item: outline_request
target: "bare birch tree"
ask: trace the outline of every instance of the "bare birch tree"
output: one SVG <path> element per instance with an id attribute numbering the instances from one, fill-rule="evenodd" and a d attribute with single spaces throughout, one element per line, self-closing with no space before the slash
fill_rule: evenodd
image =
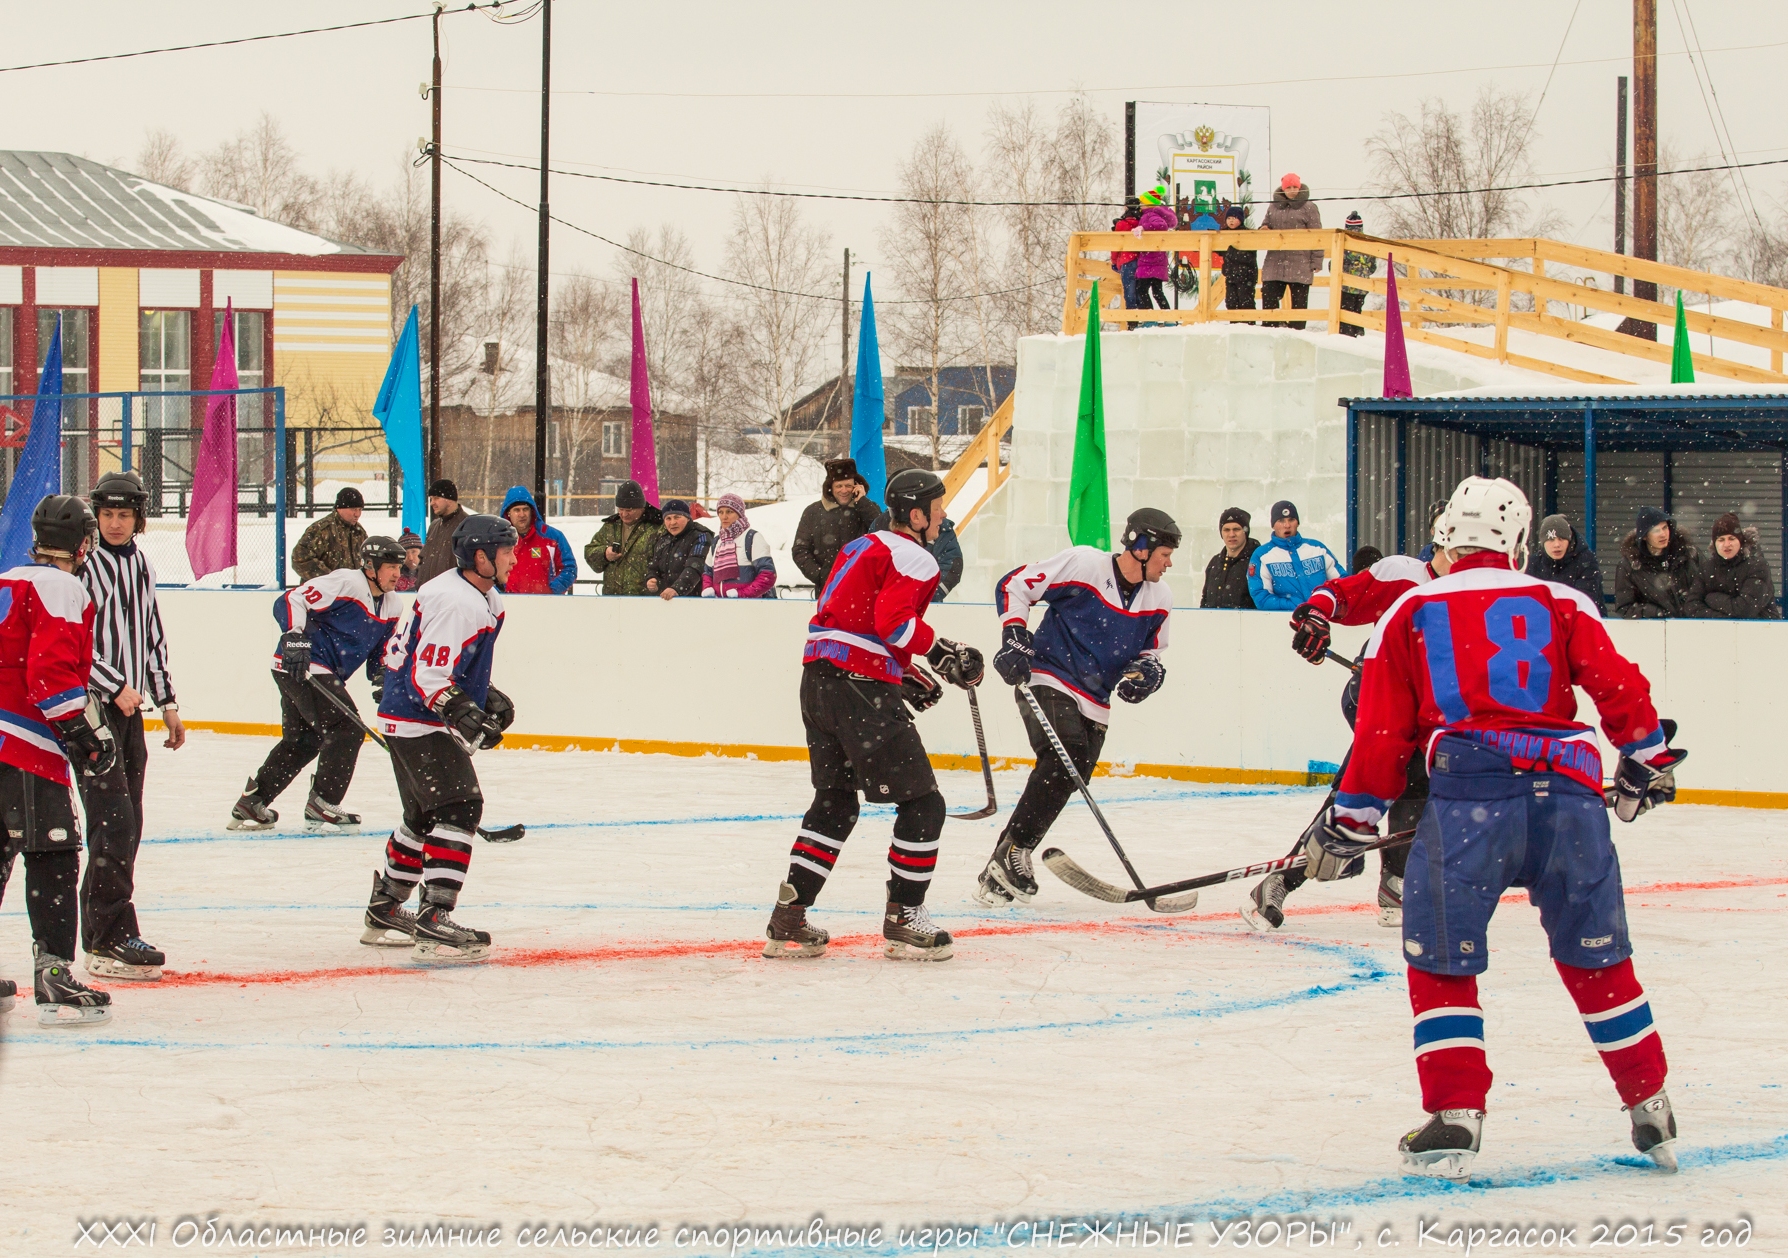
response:
<path id="1" fill-rule="evenodd" d="M 1007 325 L 1007 339 L 1053 331 L 1059 326 L 1064 280 L 1063 256 L 1065 245 L 1060 229 L 1060 215 L 1036 204 L 1001 207 L 996 213 L 1004 234 L 999 288 L 1012 290 L 998 299 L 1002 321 Z M 1014 105 L 994 104 L 989 110 L 982 179 L 983 187 L 1002 194 L 991 199 L 1033 203 L 1055 199 L 1051 133 L 1032 100 Z"/>
<path id="2" fill-rule="evenodd" d="M 1455 111 L 1442 99 L 1423 100 L 1417 117 L 1396 113 L 1386 115 L 1384 126 L 1365 141 L 1378 193 L 1399 198 L 1385 201 L 1381 212 L 1385 234 L 1407 238 L 1484 238 L 1515 235 L 1542 235 L 1556 228 L 1556 216 L 1537 207 L 1522 193 L 1498 190 L 1526 180 L 1532 171 L 1533 113 L 1524 96 L 1485 86 L 1465 115 Z"/>
<path id="3" fill-rule="evenodd" d="M 199 158 L 199 183 L 202 194 L 250 206 L 263 218 L 307 230 L 314 230 L 324 191 L 323 182 L 303 170 L 299 154 L 276 119 L 264 111 L 254 125 Z"/>
<path id="4" fill-rule="evenodd" d="M 489 510 L 498 414 L 533 401 L 535 343 L 534 338 L 535 278 L 526 254 L 518 247 L 513 248 L 508 263 L 488 267 L 477 298 L 474 340 L 480 356 L 476 372 L 464 380 L 464 401 L 486 421 L 484 463 L 478 490 Z"/>
<path id="5" fill-rule="evenodd" d="M 554 298 L 549 325 L 549 349 L 555 361 L 552 384 L 565 472 L 564 493 L 568 499 L 576 496 L 578 467 L 592 441 L 600 451 L 604 413 L 624 403 L 617 380 L 606 370 L 626 342 L 628 309 L 624 291 L 582 273 L 574 273 L 561 284 Z"/>
<path id="6" fill-rule="evenodd" d="M 181 191 L 192 192 L 197 176 L 197 163 L 183 151 L 177 138 L 172 133 L 162 129 L 152 129 L 145 134 L 144 142 L 135 163 L 137 173 L 154 183 Z"/>
<path id="7" fill-rule="evenodd" d="M 1658 261 L 1700 271 L 1722 270 L 1734 242 L 1732 185 L 1717 171 L 1662 177 L 1658 179 L 1657 213 Z M 1704 152 L 1682 161 L 1669 142 L 1660 145 L 1658 166 L 1662 170 L 1718 165 L 1719 157 Z M 1659 301 L 1674 302 L 1675 289 L 1659 286 Z M 1706 295 L 1685 293 L 1685 300 Z"/>

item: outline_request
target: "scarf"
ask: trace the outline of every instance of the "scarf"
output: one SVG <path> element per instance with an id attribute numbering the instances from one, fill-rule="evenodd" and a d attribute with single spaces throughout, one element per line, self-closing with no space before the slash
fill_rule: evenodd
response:
<path id="1" fill-rule="evenodd" d="M 744 502 L 737 494 L 730 493 L 721 496 L 716 508 L 729 508 L 738 513 L 738 517 L 733 524 L 722 528 L 715 546 L 713 562 L 714 573 L 716 581 L 737 579 L 740 567 L 738 556 L 738 540 L 747 532 L 749 525 Z"/>

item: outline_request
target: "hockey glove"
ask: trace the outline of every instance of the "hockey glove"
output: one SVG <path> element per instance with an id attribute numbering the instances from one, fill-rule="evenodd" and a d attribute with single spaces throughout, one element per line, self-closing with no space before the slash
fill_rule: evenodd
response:
<path id="1" fill-rule="evenodd" d="M 926 711 L 941 699 L 942 689 L 938 682 L 916 664 L 909 667 L 900 684 L 901 698 L 917 713 Z"/>
<path id="2" fill-rule="evenodd" d="M 514 724 L 515 710 L 512 702 L 506 694 L 492 686 L 488 690 L 485 708 L 491 719 L 497 722 L 499 732 L 504 732 Z M 493 740 L 488 746 L 497 745 Z"/>
<path id="3" fill-rule="evenodd" d="M 72 763 L 83 776 L 94 777 L 106 775 L 116 765 L 117 746 L 110 729 L 95 702 L 91 698 L 83 711 L 53 722 Z"/>
<path id="4" fill-rule="evenodd" d="M 1659 804 L 1674 802 L 1676 790 L 1673 770 L 1687 758 L 1687 750 L 1667 748 L 1664 755 L 1658 757 L 1649 765 L 1624 755 L 1620 758 L 1612 785 L 1605 790 L 1605 799 L 1621 821 L 1629 823 Z"/>
<path id="5" fill-rule="evenodd" d="M 1034 654 L 1032 633 L 1026 626 L 1019 624 L 1008 624 L 1002 631 L 1002 646 L 995 656 L 994 667 L 1007 684 L 1017 686 L 1029 682 Z"/>
<path id="6" fill-rule="evenodd" d="M 288 675 L 301 678 L 308 673 L 311 662 L 311 641 L 302 630 L 291 630 L 281 636 L 280 645 L 281 668 Z"/>
<path id="7" fill-rule="evenodd" d="M 367 672 L 371 687 L 373 701 L 375 709 L 382 704 L 385 680 L 385 669 L 379 658 L 375 656 L 368 659 Z"/>
<path id="8" fill-rule="evenodd" d="M 1292 646 L 1295 652 L 1313 664 L 1322 664 L 1331 643 L 1331 627 L 1328 618 L 1309 601 L 1299 605 L 1293 612 L 1290 624 L 1294 631 Z"/>
<path id="9" fill-rule="evenodd" d="M 1145 654 L 1130 662 L 1116 688 L 1117 697 L 1129 703 L 1139 703 L 1160 688 L 1165 678 L 1165 667 L 1157 657 Z"/>
<path id="10" fill-rule="evenodd" d="M 1379 838 L 1377 829 L 1349 819 L 1338 817 L 1332 805 L 1313 821 L 1304 836 L 1304 851 L 1306 858 L 1306 875 L 1318 881 L 1331 881 L 1357 873 L 1363 851 Z"/>
<path id="11" fill-rule="evenodd" d="M 943 679 L 961 688 L 967 689 L 979 684 L 984 676 L 984 661 L 979 649 L 938 638 L 927 655 L 927 659 L 939 672 Z"/>
<path id="12" fill-rule="evenodd" d="M 466 694 L 456 686 L 450 686 L 437 697 L 433 707 L 435 712 L 446 724 L 450 731 L 471 754 L 487 745 L 501 734 L 501 727 Z"/>

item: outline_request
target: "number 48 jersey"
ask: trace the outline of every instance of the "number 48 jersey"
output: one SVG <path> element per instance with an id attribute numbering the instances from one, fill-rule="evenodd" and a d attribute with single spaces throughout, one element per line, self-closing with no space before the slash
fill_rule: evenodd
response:
<path id="1" fill-rule="evenodd" d="M 503 598 L 494 589 L 484 594 L 453 569 L 426 582 L 400 617 L 386 648 L 384 697 L 379 709 L 379 726 L 388 737 L 420 737 L 446 728 L 430 706 L 449 685 L 456 685 L 479 706 L 485 705 L 490 687 L 495 642 L 504 621 Z"/>
<path id="2" fill-rule="evenodd" d="M 1613 647 L 1595 604 L 1575 590 L 1512 571 L 1500 553 L 1465 555 L 1448 575 L 1406 592 L 1376 626 L 1364 657 L 1355 744 L 1336 798 L 1339 814 L 1373 825 L 1404 788 L 1407 762 L 1416 751 L 1428 756 L 1440 734 L 1453 734 L 1508 753 L 1516 769 L 1561 773 L 1598 792 L 1602 789 L 1602 756 L 1592 728 L 1576 720 L 1575 685 L 1583 688 L 1596 703 L 1607 738 L 1623 752 L 1644 762 L 1664 750 L 1665 744 L 1644 674 Z"/>

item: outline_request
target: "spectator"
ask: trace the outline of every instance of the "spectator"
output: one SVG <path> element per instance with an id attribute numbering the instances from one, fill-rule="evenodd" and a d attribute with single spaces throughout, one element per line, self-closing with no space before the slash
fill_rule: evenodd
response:
<path id="1" fill-rule="evenodd" d="M 1292 309 L 1307 309 L 1309 289 L 1316 270 L 1321 265 L 1322 251 L 1318 250 L 1269 250 L 1266 256 L 1261 292 L 1263 309 L 1277 310 L 1288 288 Z M 1321 228 L 1320 211 L 1310 200 L 1309 190 L 1294 172 L 1284 176 L 1262 223 L 1263 230 L 1271 231 L 1316 230 Z M 1284 325 L 1301 330 L 1306 326 L 1304 321 L 1294 321 Z"/>
<path id="2" fill-rule="evenodd" d="M 673 499 L 665 502 L 662 509 L 664 531 L 656 538 L 652 557 L 647 568 L 646 591 L 665 600 L 700 594 L 706 558 L 714 536 L 712 531 L 692 521 L 690 504 L 686 500 Z"/>
<path id="3" fill-rule="evenodd" d="M 1282 500 L 1273 505 L 1270 518 L 1274 536 L 1254 551 L 1247 568 L 1249 593 L 1255 608 L 1290 611 L 1307 601 L 1312 593 L 1326 581 L 1346 574 L 1329 549 L 1321 542 L 1301 537 L 1297 508 L 1291 502 Z"/>
<path id="4" fill-rule="evenodd" d="M 457 566 L 452 546 L 453 533 L 469 514 L 459 504 L 456 484 L 448 479 L 440 479 L 431 484 L 428 491 L 427 503 L 430 520 L 417 579 L 418 587 L 442 573 L 456 570 Z"/>
<path id="5" fill-rule="evenodd" d="M 1448 505 L 1448 500 L 1442 499 L 1431 503 L 1428 511 L 1426 536 L 1428 539 L 1418 553 L 1418 557 L 1425 563 L 1432 564 L 1436 548 L 1433 539 L 1437 524 Z"/>
<path id="6" fill-rule="evenodd" d="M 1122 286 L 1125 309 L 1136 309 L 1136 271 L 1139 254 L 1132 251 L 1113 251 L 1110 256 L 1110 264 L 1118 272 Z M 1112 222 L 1112 230 L 1118 232 L 1132 232 L 1140 226 L 1141 216 L 1141 201 L 1134 196 L 1126 200 L 1123 213 Z M 1130 330 L 1130 325 L 1126 323 L 1123 330 Z"/>
<path id="7" fill-rule="evenodd" d="M 334 511 L 312 523 L 303 533 L 292 554 L 292 563 L 301 581 L 308 581 L 324 574 L 344 568 L 358 569 L 361 564 L 360 550 L 367 537 L 366 531 L 359 523 L 364 507 L 364 500 L 360 490 L 345 486 L 336 495 Z"/>
<path id="8" fill-rule="evenodd" d="M 1372 255 L 1347 249 L 1343 255 L 1343 272 L 1349 275 L 1370 277 L 1376 274 L 1378 259 Z M 1344 311 L 1358 313 L 1362 311 L 1367 294 L 1365 290 L 1344 286 L 1342 291 L 1341 306 Z M 1351 233 L 1364 233 L 1363 216 L 1356 210 L 1349 213 L 1344 223 L 1345 230 Z M 1364 329 L 1362 325 L 1341 321 L 1340 334 L 1357 337 L 1362 336 Z"/>
<path id="9" fill-rule="evenodd" d="M 1256 309 L 1256 288 L 1259 278 L 1258 255 L 1255 250 L 1232 245 L 1224 252 L 1225 307 L 1230 310 Z M 1224 204 L 1218 216 L 1225 231 L 1247 231 L 1247 205 Z"/>
<path id="10" fill-rule="evenodd" d="M 1555 514 L 1547 517 L 1542 521 L 1537 537 L 1537 543 L 1530 553 L 1526 569 L 1528 575 L 1574 588 L 1590 598 L 1599 611 L 1604 605 L 1602 573 L 1595 553 L 1581 542 L 1567 517 Z"/>
<path id="11" fill-rule="evenodd" d="M 1136 272 L 1136 296 L 1138 309 L 1168 309 L 1169 305 L 1163 287 L 1169 271 L 1167 252 L 1142 252 L 1138 258 Z M 1173 209 L 1167 205 L 1165 188 L 1159 187 L 1141 195 L 1142 212 L 1139 225 L 1132 231 L 1139 237 L 1146 232 L 1170 232 L 1178 228 L 1178 219 Z M 1158 326 L 1154 322 L 1134 326 Z"/>
<path id="12" fill-rule="evenodd" d="M 616 513 L 606 518 L 602 527 L 585 548 L 585 557 L 593 571 L 604 576 L 603 594 L 613 596 L 647 596 L 647 567 L 655 551 L 656 538 L 662 531 L 662 515 L 658 508 L 647 506 L 641 486 L 630 479 L 621 484 L 615 494 Z"/>
<path id="13" fill-rule="evenodd" d="M 1206 608 L 1252 609 L 1255 605 L 1249 593 L 1248 573 L 1250 560 L 1260 545 L 1249 534 L 1251 518 L 1248 512 L 1238 507 L 1231 507 L 1222 512 L 1220 519 L 1220 533 L 1224 548 L 1210 559 L 1205 570 L 1205 581 L 1200 606 Z"/>
<path id="14" fill-rule="evenodd" d="M 744 502 L 737 494 L 727 493 L 720 498 L 717 509 L 721 532 L 708 554 L 702 582 L 702 597 L 747 598 L 775 598 L 776 569 L 767 544 L 756 530 L 750 528 Z"/>
<path id="15" fill-rule="evenodd" d="M 1776 601 L 1772 576 L 1755 527 L 1741 525 L 1738 515 L 1727 512 L 1715 522 L 1712 534 L 1712 551 L 1699 564 L 1687 603 L 1688 616 L 1736 619 L 1781 619 L 1781 611 Z"/>
<path id="16" fill-rule="evenodd" d="M 1369 545 L 1363 545 L 1355 551 L 1350 564 L 1351 571 L 1356 574 L 1368 571 L 1383 558 L 1383 552 L 1376 547 Z"/>
<path id="17" fill-rule="evenodd" d="M 423 539 L 412 531 L 405 528 L 399 539 L 399 544 L 405 555 L 405 560 L 401 570 L 396 590 L 400 592 L 411 592 L 419 587 L 418 575 L 422 561 L 423 547 Z"/>
<path id="18" fill-rule="evenodd" d="M 1688 614 L 1686 605 L 1694 584 L 1698 558 L 1688 536 L 1681 531 L 1667 513 L 1656 507 L 1644 507 L 1639 510 L 1636 530 L 1629 532 L 1621 544 L 1621 558 L 1616 570 L 1615 613 L 1625 619 L 1679 617 Z"/>
<path id="19" fill-rule="evenodd" d="M 871 531 L 882 508 L 868 496 L 867 485 L 851 458 L 827 460 L 825 482 L 820 499 L 808 506 L 801 516 L 790 552 L 796 566 L 817 591 L 828 577 L 837 554 L 847 543 Z"/>
<path id="20" fill-rule="evenodd" d="M 570 594 L 577 574 L 574 551 L 562 532 L 546 524 L 531 493 L 525 486 L 517 485 L 508 490 L 501 512 L 516 529 L 519 538 L 515 552 L 515 563 L 503 587 L 505 594 Z"/>
<path id="21" fill-rule="evenodd" d="M 964 558 L 953 520 L 946 517 L 936 538 L 928 547 L 940 569 L 940 580 L 932 595 L 931 602 L 941 602 L 959 583 L 963 574 Z"/>

